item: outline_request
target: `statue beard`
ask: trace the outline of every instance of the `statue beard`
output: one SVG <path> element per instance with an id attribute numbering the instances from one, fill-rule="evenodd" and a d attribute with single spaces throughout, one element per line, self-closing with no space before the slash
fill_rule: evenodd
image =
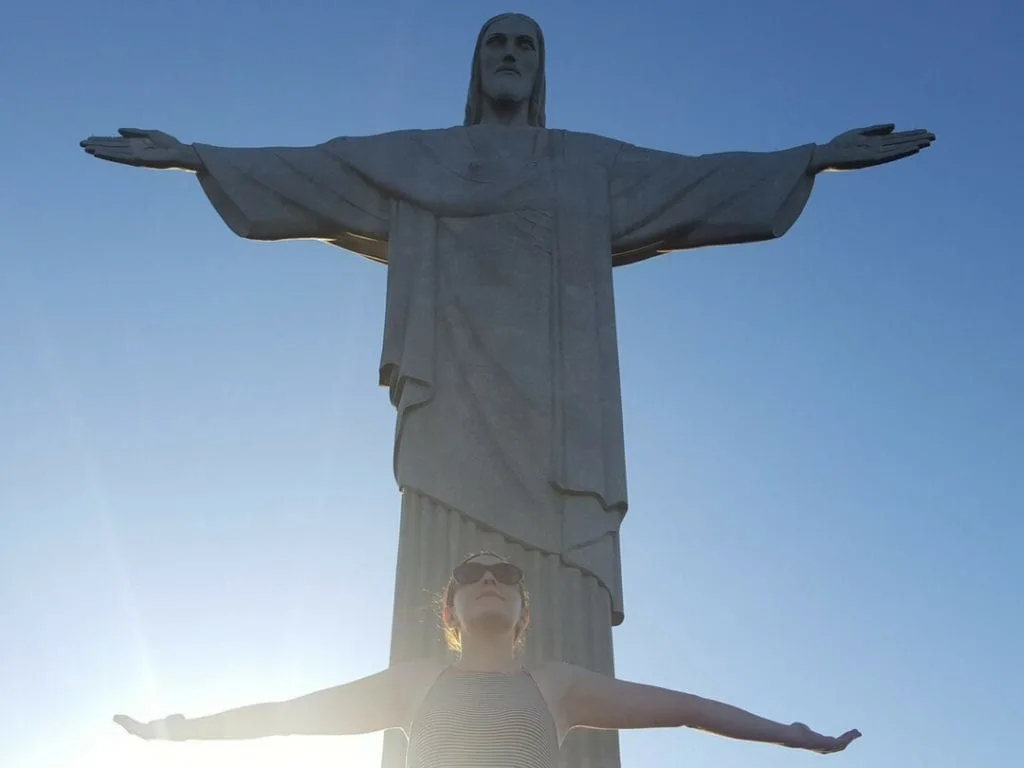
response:
<path id="1" fill-rule="evenodd" d="M 506 114 L 513 113 L 519 109 L 529 109 L 529 95 L 523 97 L 520 95 L 507 92 L 500 92 L 496 97 L 484 96 L 490 104 L 493 111 L 500 114 Z"/>

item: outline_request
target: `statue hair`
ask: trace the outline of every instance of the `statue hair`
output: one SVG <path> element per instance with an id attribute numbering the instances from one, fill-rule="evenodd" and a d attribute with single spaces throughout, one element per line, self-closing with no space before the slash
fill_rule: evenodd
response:
<path id="1" fill-rule="evenodd" d="M 542 31 L 538 23 L 530 17 L 520 13 L 503 13 L 492 18 L 484 23 L 479 33 L 474 51 L 465 115 L 464 125 L 474 125 L 481 122 L 483 110 L 483 94 L 480 71 L 480 50 L 488 30 L 493 24 L 506 18 L 517 17 L 524 19 L 532 24 L 536 32 L 538 48 L 539 64 L 529 101 L 527 119 L 529 125 L 536 127 L 545 127 L 546 119 L 545 110 L 546 98 L 545 57 L 545 45 Z"/>

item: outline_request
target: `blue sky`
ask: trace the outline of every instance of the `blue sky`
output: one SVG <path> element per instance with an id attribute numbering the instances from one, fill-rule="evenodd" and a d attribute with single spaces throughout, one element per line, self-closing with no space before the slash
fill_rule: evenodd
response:
<path id="1" fill-rule="evenodd" d="M 619 676 L 692 691 L 832 733 L 858 726 L 866 736 L 835 762 L 849 767 L 1007 765 L 1022 720 L 1024 471 L 1024 268 L 1018 236 L 1023 12 L 1008 0 L 827 3 L 739 0 L 718 3 L 522 1 L 517 8 L 488 2 L 381 0 L 357 8 L 330 1 L 79 4 L 65 1 L 18 5 L 0 26 L 5 180 L 0 187 L 0 682 L 0 763 L 11 768 L 214 766 L 236 758 L 254 766 L 377 765 L 379 738 L 276 740 L 255 744 L 143 744 L 119 733 L 108 718 L 121 710 L 145 719 L 290 696 L 373 672 L 387 663 L 399 506 L 389 466 L 393 415 L 376 381 L 385 284 L 384 268 L 318 243 L 263 245 L 234 238 L 187 174 L 155 174 L 97 162 L 79 152 L 78 139 L 124 126 L 158 127 L 183 139 L 225 145 L 304 144 L 407 127 L 441 127 L 460 122 L 475 31 L 492 12 L 521 9 L 541 20 L 549 46 L 548 123 L 681 153 L 787 148 L 881 121 L 934 130 L 940 139 L 928 153 L 880 169 L 821 178 L 802 220 L 776 243 L 675 254 L 618 271 L 616 283 L 631 505 L 622 533 L 627 622 L 615 632 Z M 817 756 L 663 730 L 622 736 L 624 766 L 798 766 Z"/>

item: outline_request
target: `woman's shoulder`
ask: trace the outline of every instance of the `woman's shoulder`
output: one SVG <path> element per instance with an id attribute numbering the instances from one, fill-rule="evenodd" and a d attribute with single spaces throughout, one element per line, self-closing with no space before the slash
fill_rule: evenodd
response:
<path id="1" fill-rule="evenodd" d="M 568 695 L 572 688 L 578 667 L 563 661 L 549 661 L 527 667 L 526 671 L 532 677 L 548 707 L 555 722 L 558 732 L 560 744 L 572 726 L 567 706 Z"/>
<path id="2" fill-rule="evenodd" d="M 388 669 L 394 699 L 399 710 L 402 727 L 408 736 L 410 725 L 432 686 L 449 665 L 443 661 L 427 658 L 420 658 L 392 664 Z"/>
<path id="3" fill-rule="evenodd" d="M 438 677 L 451 664 L 441 660 L 429 658 L 418 658 L 393 664 L 388 668 L 394 680 L 403 686 L 410 685 L 415 686 L 419 683 L 429 683 Z"/>
<path id="4" fill-rule="evenodd" d="M 540 676 L 553 681 L 560 681 L 571 680 L 579 668 L 577 666 L 565 661 L 544 661 L 533 665 L 529 665 L 524 667 L 532 676 L 536 677 Z"/>
<path id="5" fill-rule="evenodd" d="M 427 692 L 449 665 L 435 659 L 423 658 L 396 663 L 389 667 L 389 673 L 396 696 L 404 702 L 410 710 L 415 711 Z"/>
<path id="6" fill-rule="evenodd" d="M 560 701 L 571 687 L 576 676 L 576 666 L 564 661 L 548 661 L 526 667 L 526 670 L 538 685 L 548 702 Z"/>

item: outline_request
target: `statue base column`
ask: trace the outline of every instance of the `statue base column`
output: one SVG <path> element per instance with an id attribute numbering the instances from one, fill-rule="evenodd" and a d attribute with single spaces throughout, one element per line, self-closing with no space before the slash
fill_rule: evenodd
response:
<path id="1" fill-rule="evenodd" d="M 417 658 L 455 659 L 443 642 L 437 602 L 454 566 L 468 555 L 481 550 L 490 550 L 524 568 L 530 597 L 531 623 L 525 640 L 524 659 L 528 665 L 553 660 L 561 660 L 607 674 L 614 673 L 609 595 L 594 577 L 563 564 L 559 555 L 528 549 L 478 525 L 475 521 L 426 497 L 409 491 L 403 493 L 392 632 L 391 663 Z M 618 736 L 615 732 L 578 730 L 568 734 L 562 749 L 561 765 L 565 768 L 620 768 Z M 382 768 L 405 768 L 406 739 L 399 731 L 385 734 Z"/>

